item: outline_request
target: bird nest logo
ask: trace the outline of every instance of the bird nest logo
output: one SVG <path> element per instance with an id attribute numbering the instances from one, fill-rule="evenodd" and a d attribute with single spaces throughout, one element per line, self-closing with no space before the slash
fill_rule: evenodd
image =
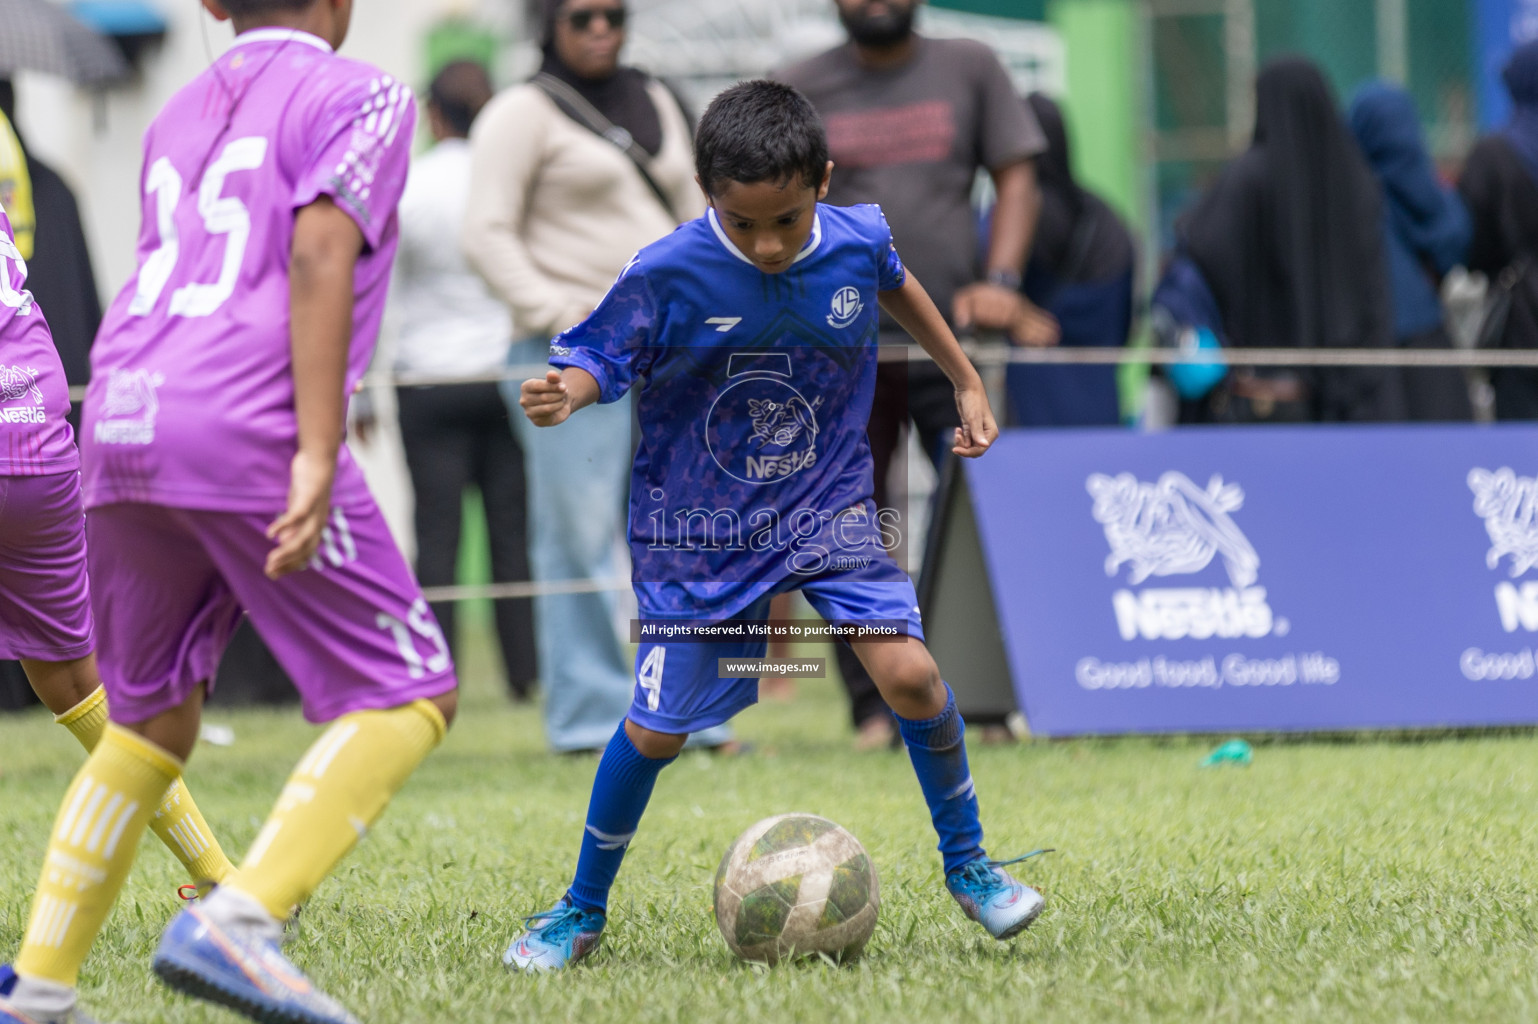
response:
<path id="1" fill-rule="evenodd" d="M 31 367 L 24 368 L 16 365 L 0 366 L 0 402 L 12 402 L 23 398 L 30 394 L 38 406 L 44 404 L 44 397 L 37 379 L 39 371 Z"/>
<path id="2" fill-rule="evenodd" d="M 0 365 L 0 404 L 0 424 L 42 424 L 46 422 L 43 394 L 37 379 L 39 371 L 30 367 Z M 29 396 L 33 399 L 32 404 L 10 405 Z"/>
<path id="3" fill-rule="evenodd" d="M 1165 472 L 1156 483 L 1143 482 L 1127 472 L 1114 477 L 1093 473 L 1085 484 L 1093 500 L 1092 516 L 1102 525 L 1111 550 L 1105 562 L 1106 575 L 1114 577 L 1124 565 L 1129 567 L 1128 583 L 1135 586 L 1152 578 L 1198 574 L 1220 557 L 1231 586 L 1119 589 L 1113 595 L 1112 602 L 1122 639 L 1153 639 L 1262 637 L 1287 633 L 1288 621 L 1273 616 L 1264 587 L 1257 586 L 1260 558 L 1231 516 L 1244 505 L 1243 489 L 1215 475 L 1204 490 L 1180 472 Z"/>
<path id="4" fill-rule="evenodd" d="M 711 406 L 706 419 L 706 444 L 715 463 L 731 477 L 749 484 L 762 485 L 779 481 L 815 464 L 820 430 L 816 414 L 821 405 L 820 397 L 809 400 L 791 384 L 790 357 L 785 353 L 733 355 L 729 362 L 728 383 Z"/>
<path id="5" fill-rule="evenodd" d="M 165 382 L 164 374 L 140 369 L 114 369 L 109 379 L 100 419 L 95 423 L 93 436 L 97 442 L 105 444 L 146 445 L 153 442 L 159 407 L 157 388 Z"/>
<path id="6" fill-rule="evenodd" d="M 1538 478 L 1518 476 L 1509 466 L 1494 471 L 1474 467 L 1468 474 L 1467 483 L 1474 496 L 1473 511 L 1483 519 L 1491 545 L 1486 554 L 1487 568 L 1497 569 L 1503 559 L 1509 558 L 1508 574 L 1512 581 L 1538 566 Z M 1509 633 L 1517 630 L 1538 631 L 1538 581 L 1524 581 L 1519 585 L 1507 579 L 1495 585 L 1495 597 L 1503 628 Z"/>

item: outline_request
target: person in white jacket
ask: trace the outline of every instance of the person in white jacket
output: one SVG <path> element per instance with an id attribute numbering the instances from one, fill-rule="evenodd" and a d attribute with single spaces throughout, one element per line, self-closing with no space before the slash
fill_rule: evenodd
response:
<path id="1" fill-rule="evenodd" d="M 471 132 L 471 187 L 461 242 L 470 263 L 511 311 L 516 339 L 508 360 L 515 365 L 542 364 L 548 357 L 551 338 L 585 318 L 636 251 L 704 212 L 704 200 L 694 180 L 690 123 L 669 89 L 639 70 L 619 65 L 627 11 L 619 0 L 545 0 L 542 73 L 494 97 Z M 531 565 L 536 582 L 628 578 L 622 545 L 632 451 L 630 402 L 619 402 L 552 430 L 534 429 L 515 408 L 513 417 L 528 467 Z M 602 750 L 630 705 L 634 684 L 628 647 L 614 629 L 620 591 L 541 596 L 535 603 L 537 646 L 544 687 L 547 739 L 556 751 Z M 694 740 L 712 747 L 728 741 L 723 726 Z M 516 382 L 503 393 L 513 407 L 518 399 Z M 591 114 L 611 129 L 600 135 Z"/>

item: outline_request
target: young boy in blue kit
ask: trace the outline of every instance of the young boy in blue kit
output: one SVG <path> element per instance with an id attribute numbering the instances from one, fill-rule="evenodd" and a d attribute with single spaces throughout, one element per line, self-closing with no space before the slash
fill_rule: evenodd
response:
<path id="1" fill-rule="evenodd" d="M 629 530 L 642 623 L 679 624 L 765 619 L 773 595 L 799 589 L 826 620 L 840 625 L 897 624 L 907 638 L 852 644 L 895 713 L 939 838 L 948 889 L 968 915 L 999 940 L 1019 934 L 1040 914 L 1044 900 L 984 853 L 977 803 L 955 701 L 925 646 L 913 584 L 886 552 L 872 496 L 872 462 L 865 432 L 875 384 L 879 308 L 907 329 L 955 385 L 960 417 L 953 452 L 969 458 L 983 455 L 998 433 L 981 381 L 920 283 L 904 271 L 880 208 L 823 206 L 832 170 L 824 128 L 808 101 L 788 85 L 756 80 L 728 89 L 708 108 L 695 138 L 698 179 L 710 202 L 707 214 L 638 253 L 590 318 L 553 340 L 547 376 L 522 384 L 521 406 L 535 425 L 554 427 L 593 402 L 613 402 L 638 385 L 641 441 L 633 469 Z M 764 639 L 640 644 L 634 704 L 599 761 L 574 881 L 565 896 L 511 943 L 503 962 L 519 970 L 561 969 L 595 949 L 605 925 L 608 893 L 662 768 L 674 760 L 690 732 L 722 723 L 757 700 L 756 678 L 717 679 L 718 659 L 763 657 Z"/>

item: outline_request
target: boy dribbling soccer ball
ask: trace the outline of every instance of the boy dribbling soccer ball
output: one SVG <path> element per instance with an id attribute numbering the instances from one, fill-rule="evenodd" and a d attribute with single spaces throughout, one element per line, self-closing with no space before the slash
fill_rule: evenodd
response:
<path id="1" fill-rule="evenodd" d="M 932 301 L 903 267 L 879 207 L 823 207 L 832 168 L 822 123 L 804 96 L 782 84 L 756 80 L 729 89 L 710 105 L 696 133 L 696 163 L 708 213 L 638 253 L 590 318 L 553 340 L 547 377 L 524 382 L 520 405 L 536 425 L 555 427 L 590 403 L 615 401 L 638 385 L 641 438 L 631 485 L 630 537 L 642 623 L 699 623 L 764 618 L 773 595 L 799 589 L 827 621 L 845 624 L 898 623 L 907 633 L 899 642 L 856 641 L 853 645 L 895 713 L 940 841 L 948 889 L 966 913 L 999 940 L 1015 936 L 1040 914 L 1044 900 L 987 856 L 956 703 L 925 647 L 913 584 L 885 551 L 872 496 L 872 464 L 865 431 L 874 391 L 878 307 L 907 329 L 954 383 L 961 422 L 952 451 L 964 457 L 981 457 L 998 434 L 980 379 Z M 574 880 L 564 897 L 511 943 L 503 962 L 518 970 L 563 968 L 596 949 L 605 925 L 608 894 L 661 770 L 677 756 L 688 733 L 725 722 L 757 699 L 757 678 L 717 678 L 718 660 L 762 657 L 763 640 L 641 643 L 634 702 L 599 763 Z"/>
<path id="2" fill-rule="evenodd" d="M 154 970 L 173 987 L 261 1020 L 300 1024 L 346 1024 L 354 1019 L 282 955 L 282 923 L 357 842 L 412 771 L 440 741 L 455 710 L 456 679 L 446 643 L 343 442 L 346 396 L 367 369 L 377 334 L 397 236 L 395 212 L 409 160 L 415 108 L 411 90 L 366 64 L 336 56 L 351 19 L 351 0 L 203 0 L 211 14 L 235 21 L 235 45 L 168 102 L 146 133 L 138 270 L 111 306 L 92 351 L 93 381 L 84 406 L 82 467 L 100 667 L 113 718 L 62 804 L 9 997 L 0 1001 L 0 1024 L 70 1024 L 84 1019 L 74 1007 L 75 978 L 125 879 L 148 816 L 177 777 L 196 739 L 203 699 L 220 656 L 242 615 L 248 616 L 300 690 L 308 720 L 334 723 L 301 759 L 238 870 L 170 923 L 155 953 Z"/>

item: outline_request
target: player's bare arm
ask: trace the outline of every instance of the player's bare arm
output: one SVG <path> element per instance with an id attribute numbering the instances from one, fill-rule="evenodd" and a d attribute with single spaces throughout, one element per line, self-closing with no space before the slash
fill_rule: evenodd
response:
<path id="1" fill-rule="evenodd" d="M 954 386 L 962 425 L 957 429 L 953 452 L 964 457 L 975 458 L 981 456 L 998 436 L 998 429 L 980 376 L 962 351 L 953 333 L 917 278 L 910 271 L 899 289 L 879 293 L 881 307 L 897 321 L 934 360 Z"/>
<path id="2" fill-rule="evenodd" d="M 597 381 L 585 370 L 575 367 L 568 367 L 560 371 L 551 368 L 543 378 L 532 378 L 525 381 L 521 387 L 520 404 L 529 420 L 537 426 L 545 427 L 559 425 L 578 410 L 598 401 L 600 391 Z"/>
<path id="3" fill-rule="evenodd" d="M 354 269 L 364 241 L 355 221 L 324 196 L 297 213 L 290 268 L 290 320 L 298 448 L 293 460 L 287 511 L 269 526 L 267 535 L 277 542 L 266 561 L 265 573 L 273 580 L 305 567 L 317 549 L 328 514 L 338 452 L 345 433 L 345 377 L 352 326 Z"/>
<path id="4" fill-rule="evenodd" d="M 1016 284 L 1021 279 L 1040 215 L 1041 198 L 1033 160 L 1023 160 L 990 170 L 996 193 L 986 264 L 986 279 L 960 289 L 953 300 L 953 321 L 960 330 L 982 329 L 1007 331 L 1014 344 L 1057 345 L 1061 331 L 1054 317 L 1032 304 L 1014 287 L 1001 282 L 1010 279 Z"/>

